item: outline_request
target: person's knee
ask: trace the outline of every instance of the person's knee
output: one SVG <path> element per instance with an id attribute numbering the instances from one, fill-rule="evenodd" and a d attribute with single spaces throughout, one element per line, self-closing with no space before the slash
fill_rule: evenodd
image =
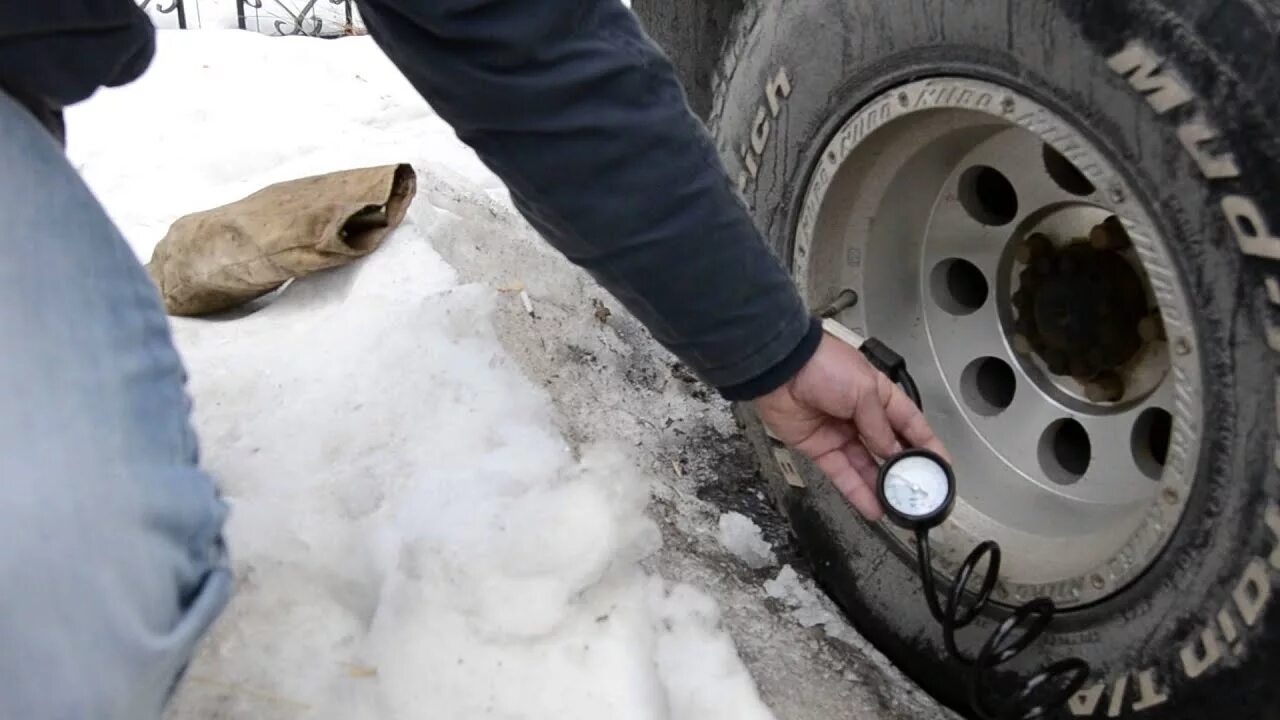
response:
<path id="1" fill-rule="evenodd" d="M 208 478 L 193 465 L 138 461 L 123 463 L 104 448 L 100 438 L 82 442 L 63 437 L 58 458 L 14 452 L 0 462 L 0 474 L 13 491 L 0 506 L 0 575 L 6 588 L 5 609 L 0 620 L 0 717 L 54 717 L 157 718 L 178 674 L 188 661 L 195 645 L 225 605 L 232 585 L 220 534 L 227 511 Z"/>
<path id="2" fill-rule="evenodd" d="M 125 242 L 61 154 L 35 123 L 0 93 L 1 146 L 0 213 L 12 225 L 0 238 L 7 256 L 0 273 L 0 415 L 0 585 L 5 591 L 0 621 L 0 718 L 154 718 L 196 643 L 228 599 L 230 582 L 220 535 L 226 511 L 209 477 L 199 470 L 184 384 L 185 376 L 155 290 Z"/>

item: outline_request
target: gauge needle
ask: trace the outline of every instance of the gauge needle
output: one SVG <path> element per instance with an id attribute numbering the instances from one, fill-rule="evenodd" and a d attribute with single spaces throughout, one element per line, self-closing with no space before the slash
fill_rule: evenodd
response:
<path id="1" fill-rule="evenodd" d="M 894 475 L 899 481 L 903 483 L 911 490 L 913 494 L 919 495 L 924 493 L 924 491 L 920 486 L 915 483 L 908 477 L 901 474 L 895 474 Z"/>

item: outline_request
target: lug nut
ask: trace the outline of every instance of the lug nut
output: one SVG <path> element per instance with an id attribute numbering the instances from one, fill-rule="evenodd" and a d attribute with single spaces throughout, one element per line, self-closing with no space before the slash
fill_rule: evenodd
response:
<path id="1" fill-rule="evenodd" d="M 1024 336 L 1029 340 L 1034 330 L 1029 313 L 1021 313 L 1020 311 L 1015 319 L 1015 333 Z"/>
<path id="2" fill-rule="evenodd" d="M 1086 397 L 1093 402 L 1116 402 L 1123 397 L 1125 388 L 1123 381 L 1119 375 L 1113 372 L 1103 372 L 1086 385 L 1085 390 Z"/>
<path id="3" fill-rule="evenodd" d="M 1107 249 L 1110 245 L 1110 241 L 1109 234 L 1102 224 L 1094 226 L 1090 231 L 1089 240 L 1091 246 L 1097 249 Z"/>
<path id="4" fill-rule="evenodd" d="M 1037 232 L 1030 235 L 1019 246 L 1015 252 L 1015 259 L 1024 264 L 1031 264 L 1033 260 L 1050 255 L 1054 250 L 1053 242 L 1046 234 Z"/>
<path id="5" fill-rule="evenodd" d="M 1069 374 L 1074 378 L 1083 383 L 1088 382 L 1096 370 L 1096 365 L 1087 358 L 1081 357 L 1072 357 L 1068 363 L 1069 369 Z"/>
<path id="6" fill-rule="evenodd" d="M 1067 356 L 1061 350 L 1051 349 L 1044 353 L 1044 359 L 1051 373 L 1061 375 L 1066 373 L 1069 365 Z"/>
<path id="7" fill-rule="evenodd" d="M 1158 312 L 1153 312 L 1140 320 L 1137 327 L 1140 337 L 1147 342 L 1164 339 L 1165 335 L 1162 321 Z"/>
<path id="8" fill-rule="evenodd" d="M 1110 216 L 1105 220 L 1091 229 L 1089 237 L 1090 244 L 1097 249 L 1104 249 L 1119 250 L 1129 246 L 1128 234 L 1123 225 L 1116 216 Z"/>

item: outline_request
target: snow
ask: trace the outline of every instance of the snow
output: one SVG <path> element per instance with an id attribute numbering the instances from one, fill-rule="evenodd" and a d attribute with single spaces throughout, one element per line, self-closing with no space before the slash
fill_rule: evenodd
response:
<path id="1" fill-rule="evenodd" d="M 134 85 L 102 93 L 68 112 L 70 156 L 144 261 L 171 221 L 188 212 L 232 201 L 271 182 L 348 167 L 407 161 L 419 172 L 420 191 L 404 223 L 375 254 L 355 265 L 295 282 L 254 313 L 210 320 L 173 319 L 175 337 L 189 370 L 202 457 L 232 508 L 227 533 L 238 584 L 232 603 L 198 653 L 171 708 L 170 718 L 566 718 L 744 720 L 771 718 L 706 592 L 641 569 L 640 562 L 659 548 L 660 535 L 645 510 L 652 478 L 638 470 L 627 448 L 606 442 L 571 449 L 555 427 L 550 397 L 519 370 L 495 334 L 490 315 L 501 294 L 491 285 L 463 282 L 432 244 L 487 245 L 527 229 L 459 209 L 455 197 L 476 196 L 507 203 L 503 188 L 366 39 L 273 38 L 236 31 L 162 31 L 155 66 Z"/>
<path id="2" fill-rule="evenodd" d="M 791 565 L 784 565 L 775 578 L 766 582 L 764 588 L 769 596 L 781 602 L 790 609 L 792 616 L 804 627 L 820 627 L 831 637 L 853 644 L 858 642 L 857 636 L 844 620 L 837 615 L 830 600 L 819 596 L 812 587 L 812 583 L 802 580 Z"/>
<path id="3" fill-rule="evenodd" d="M 761 528 L 751 519 L 740 513 L 731 511 L 721 515 L 718 521 L 718 537 L 722 545 L 731 553 L 753 569 L 760 569 L 777 564 L 777 558 L 770 545 L 763 539 Z"/>

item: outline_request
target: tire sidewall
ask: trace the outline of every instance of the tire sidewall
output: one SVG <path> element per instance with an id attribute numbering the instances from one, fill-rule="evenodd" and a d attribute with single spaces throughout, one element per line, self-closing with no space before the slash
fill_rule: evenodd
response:
<path id="1" fill-rule="evenodd" d="M 1086 136 L 1121 170 L 1165 239 L 1193 306 L 1197 350 L 1201 355 L 1204 420 L 1197 482 L 1175 537 L 1150 571 L 1122 593 L 1091 608 L 1064 614 L 1030 655 L 1039 663 L 1076 654 L 1092 662 L 1096 672 L 1073 714 L 1118 717 L 1194 717 L 1235 709 L 1250 717 L 1279 716 L 1280 695 L 1265 675 L 1280 655 L 1280 603 L 1268 602 L 1248 625 L 1242 607 L 1255 605 L 1259 562 L 1266 571 L 1266 594 L 1280 581 L 1280 528 L 1267 524 L 1268 512 L 1280 513 L 1280 475 L 1271 459 L 1276 423 L 1276 358 L 1266 339 L 1272 311 L 1265 288 L 1271 262 L 1245 254 L 1220 204 L 1227 194 L 1253 199 L 1264 217 L 1280 204 L 1276 132 L 1249 93 L 1280 89 L 1248 87 L 1228 59 L 1210 52 L 1166 14 L 1146 18 L 1142 4 L 1104 17 L 1046 0 L 981 0 L 965 4 L 908 0 L 890 6 L 870 0 L 806 0 L 758 5 L 727 46 L 728 64 L 713 113 L 719 147 L 752 212 L 780 256 L 789 264 L 800 202 L 818 154 L 844 121 L 864 103 L 895 84 L 932 75 L 962 75 L 1005 84 L 1053 110 Z M 958 703 L 959 675 L 942 658 L 940 639 L 923 603 L 909 559 L 892 548 L 876 530 L 858 520 L 808 463 L 798 462 L 809 487 L 796 490 L 784 481 L 768 441 L 749 412 L 741 412 L 781 506 L 814 556 L 823 580 L 864 632 L 923 686 L 948 702 Z M 1193 93 L 1193 101 L 1161 114 L 1105 61 L 1135 39 L 1161 55 Z M 1237 178 L 1208 180 L 1178 139 L 1179 127 L 1200 112 L 1218 129 L 1241 169 Z M 790 88 L 784 102 L 770 106 L 768 89 L 784 68 Z M 990 624 L 961 638 L 971 644 L 991 629 Z M 1200 658 L 1218 656 L 1194 677 Z M 769 123 L 761 149 L 761 116 Z M 1266 216 L 1274 236 L 1280 223 Z"/>

